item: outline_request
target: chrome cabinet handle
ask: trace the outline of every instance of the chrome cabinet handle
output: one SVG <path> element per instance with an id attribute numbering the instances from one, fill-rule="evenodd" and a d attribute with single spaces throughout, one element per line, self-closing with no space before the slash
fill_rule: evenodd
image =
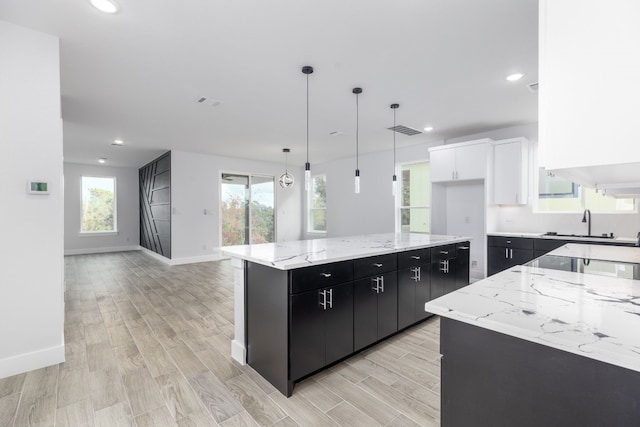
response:
<path id="1" fill-rule="evenodd" d="M 411 256 L 412 259 L 417 260 L 421 259 L 421 257 L 419 256 Z"/>
<path id="2" fill-rule="evenodd" d="M 505 258 L 508 259 L 509 257 L 509 249 L 507 248 L 505 248 Z"/>
<path id="3" fill-rule="evenodd" d="M 325 290 L 321 290 L 323 291 L 319 291 L 319 295 L 323 297 L 321 303 L 320 301 L 319 305 L 322 306 L 323 310 L 326 310 L 327 308 L 327 291 Z"/>
<path id="4" fill-rule="evenodd" d="M 416 282 L 422 281 L 421 280 L 421 267 L 414 267 L 410 269 L 412 270 L 411 271 L 413 274 L 414 275 L 410 278 Z"/>
<path id="5" fill-rule="evenodd" d="M 378 263 L 374 263 L 373 265 L 378 268 L 381 268 L 383 265 L 384 264 Z"/>
<path id="6" fill-rule="evenodd" d="M 376 293 L 384 292 L 384 276 L 380 276 L 372 278 L 372 284 L 375 286 L 372 286 L 372 290 L 376 291 Z"/>
<path id="7" fill-rule="evenodd" d="M 510 249 L 510 258 L 513 259 L 513 249 Z"/>
<path id="8" fill-rule="evenodd" d="M 440 251 L 440 255 L 441 254 L 445 255 L 449 253 L 448 251 Z"/>
<path id="9" fill-rule="evenodd" d="M 442 260 L 444 261 L 440 261 L 440 271 L 446 274 L 449 273 L 449 260 Z"/>
<path id="10" fill-rule="evenodd" d="M 467 250 L 471 247 L 467 246 L 462 246 L 457 249 L 463 250 Z"/>
<path id="11" fill-rule="evenodd" d="M 328 308 L 331 309 L 332 309 L 332 289 L 330 289 L 326 292 L 328 292 L 328 297 L 329 295 L 328 302 Z"/>
<path id="12" fill-rule="evenodd" d="M 333 275 L 330 273 L 321 273 L 321 275 L 325 278 L 329 278 Z"/>

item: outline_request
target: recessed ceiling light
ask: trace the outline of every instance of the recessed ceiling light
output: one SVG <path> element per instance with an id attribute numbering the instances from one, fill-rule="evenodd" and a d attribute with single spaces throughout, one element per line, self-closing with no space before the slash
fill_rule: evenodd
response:
<path id="1" fill-rule="evenodd" d="M 433 129 L 433 127 L 431 126 L 426 126 L 424 129 L 425 132 L 431 132 Z"/>
<path id="2" fill-rule="evenodd" d="M 506 77 L 506 80 L 513 82 L 521 79 L 524 75 L 521 73 L 515 73 Z"/>
<path id="3" fill-rule="evenodd" d="M 110 0 L 90 0 L 90 2 L 94 7 L 103 12 L 106 13 L 112 14 L 118 11 L 118 7 L 116 3 L 114 1 Z"/>
<path id="4" fill-rule="evenodd" d="M 120 146 L 124 145 L 124 141 L 120 139 L 115 139 L 112 143 L 111 145 Z"/>
<path id="5" fill-rule="evenodd" d="M 99 157 L 98 162 L 102 164 L 106 163 L 107 159 L 108 158 L 100 158 Z"/>

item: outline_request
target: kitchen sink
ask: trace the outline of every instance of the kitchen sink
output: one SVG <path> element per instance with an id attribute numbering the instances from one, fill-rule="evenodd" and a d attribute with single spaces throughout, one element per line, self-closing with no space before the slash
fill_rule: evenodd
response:
<path id="1" fill-rule="evenodd" d="M 589 235 L 567 234 L 561 234 L 553 232 L 549 232 L 544 234 L 544 236 L 565 237 L 581 238 L 600 239 L 614 239 L 614 238 L 613 234 L 607 235 L 608 234 L 598 235 Z"/>

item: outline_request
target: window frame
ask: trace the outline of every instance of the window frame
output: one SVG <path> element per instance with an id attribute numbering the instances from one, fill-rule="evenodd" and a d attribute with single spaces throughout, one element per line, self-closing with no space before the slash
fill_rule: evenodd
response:
<path id="1" fill-rule="evenodd" d="M 402 171 L 403 167 L 418 164 L 427 164 L 430 169 L 430 161 L 430 160 L 424 159 L 420 160 L 407 162 L 396 163 L 395 168 L 395 173 L 398 178 L 397 189 L 394 202 L 395 222 L 395 229 L 396 233 L 402 233 L 402 209 L 425 209 L 429 215 L 429 230 L 424 232 L 426 234 L 431 233 L 431 202 L 432 196 L 430 186 L 431 188 L 431 181 L 428 182 L 429 190 L 428 205 L 416 205 L 402 206 L 402 200 L 403 180 Z M 429 171 L 429 178 L 431 175 L 430 170 Z"/>
<path id="2" fill-rule="evenodd" d="M 87 237 L 102 236 L 111 236 L 119 234 L 118 227 L 117 190 L 117 177 L 113 176 L 93 175 L 80 175 L 80 186 L 79 190 L 80 196 L 80 206 L 79 235 Z M 113 230 L 105 231 L 87 231 L 83 230 L 84 201 L 83 196 L 83 184 L 84 178 L 88 178 L 113 179 L 113 191 L 114 195 L 113 202 L 114 217 L 113 222 Z"/>
<path id="3" fill-rule="evenodd" d="M 327 208 L 326 191 L 327 177 L 326 173 L 320 173 L 311 176 L 311 187 L 309 191 L 307 191 L 307 234 L 326 235 L 327 233 L 326 224 L 327 214 L 326 216 Z M 325 208 L 313 208 L 314 184 L 314 180 L 319 177 L 324 177 L 325 185 Z M 316 210 L 325 210 L 325 230 L 318 230 L 314 229 L 313 214 Z"/>

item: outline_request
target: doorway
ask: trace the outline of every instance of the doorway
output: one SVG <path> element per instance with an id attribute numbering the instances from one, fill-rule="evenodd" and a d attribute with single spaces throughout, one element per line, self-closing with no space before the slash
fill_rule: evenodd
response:
<path id="1" fill-rule="evenodd" d="M 254 175 L 227 173 L 221 173 L 221 218 L 222 222 L 221 241 L 222 246 L 265 243 L 275 242 L 275 181 L 274 177 Z"/>

